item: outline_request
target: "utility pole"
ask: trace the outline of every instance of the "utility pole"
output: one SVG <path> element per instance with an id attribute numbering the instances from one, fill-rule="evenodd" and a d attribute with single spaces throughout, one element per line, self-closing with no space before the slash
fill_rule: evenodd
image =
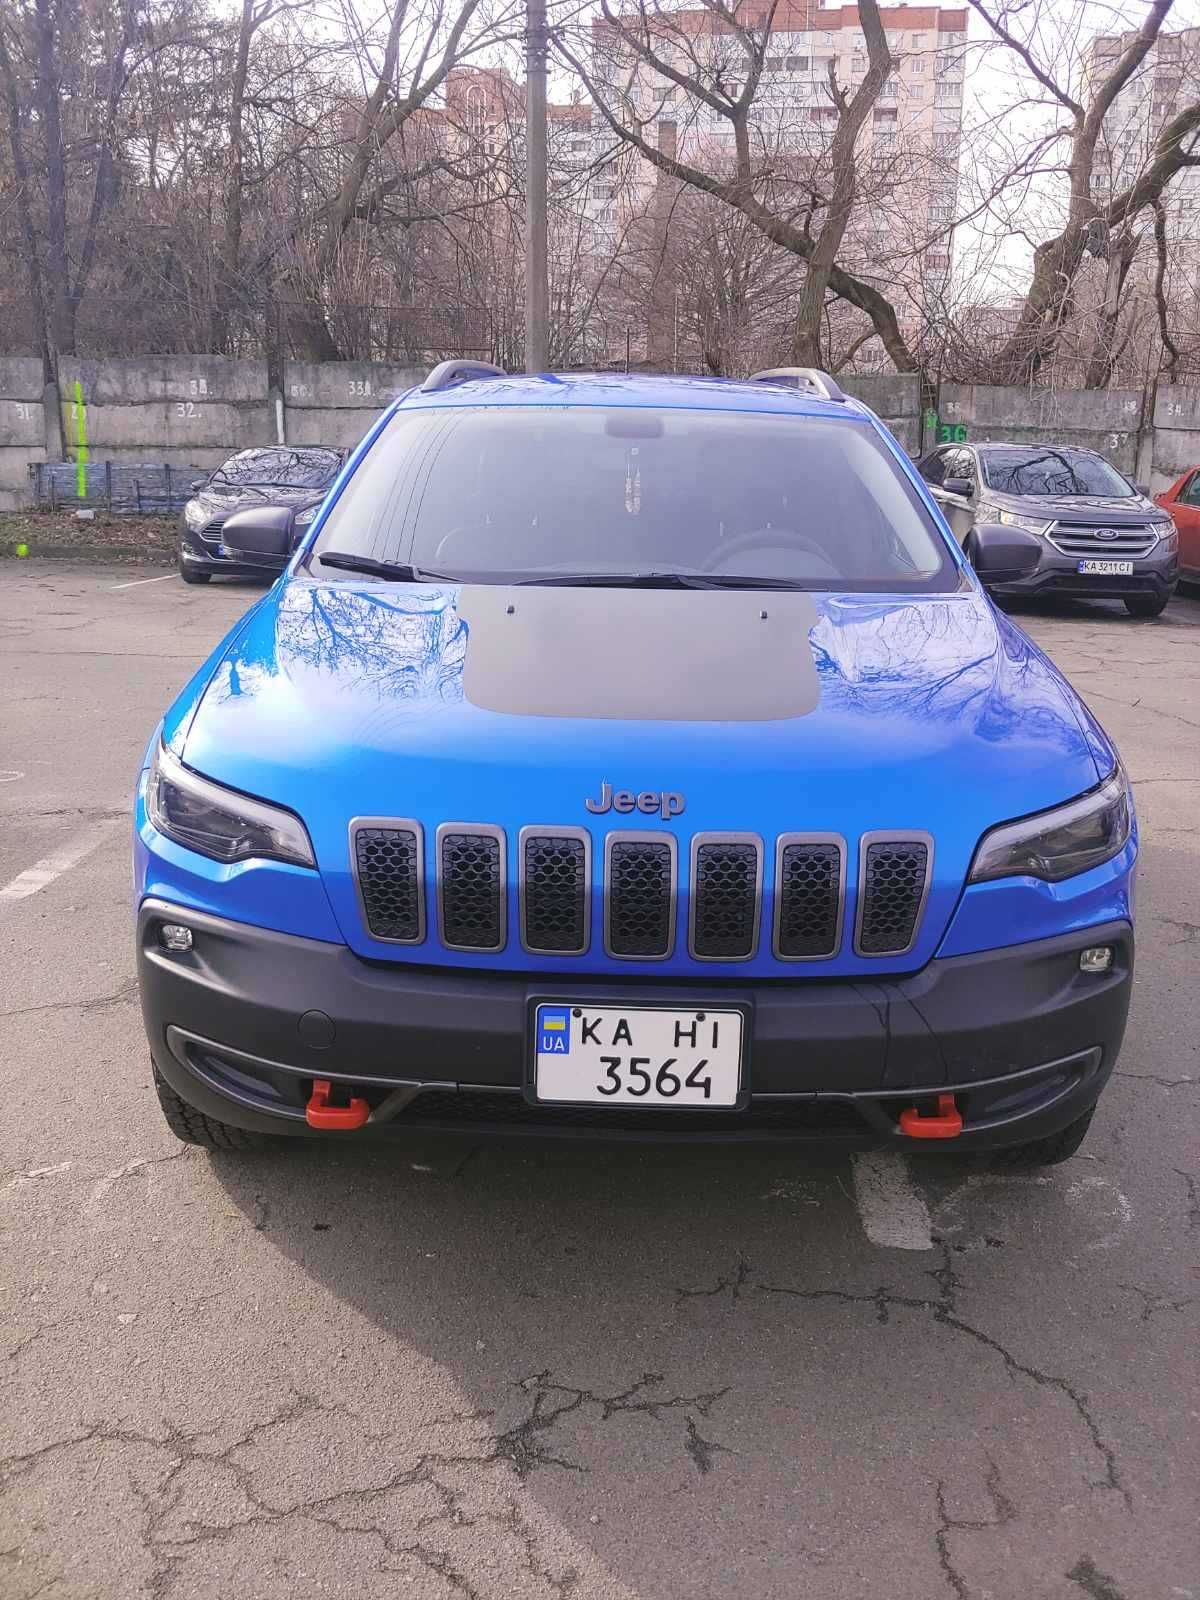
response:
<path id="1" fill-rule="evenodd" d="M 549 324 L 547 244 L 547 54 L 548 46 L 545 0 L 527 0 L 526 61 L 526 154 L 527 196 L 526 238 L 526 317 L 525 340 L 526 372 L 545 372 L 549 364 Z"/>

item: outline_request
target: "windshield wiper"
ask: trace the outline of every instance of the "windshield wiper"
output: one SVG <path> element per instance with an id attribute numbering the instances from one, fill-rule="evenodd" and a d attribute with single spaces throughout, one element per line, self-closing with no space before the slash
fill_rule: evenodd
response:
<path id="1" fill-rule="evenodd" d="M 603 571 L 558 573 L 513 579 L 519 586 L 610 587 L 618 588 L 743 589 L 805 589 L 816 586 L 801 581 L 779 577 L 658 571 L 626 572 Z"/>
<path id="2" fill-rule="evenodd" d="M 387 581 L 414 583 L 430 581 L 436 582 L 440 581 L 457 583 L 463 581 L 450 575 L 425 570 L 409 564 L 389 562 L 348 552 L 329 551 L 318 553 L 316 558 L 324 565 L 337 569 L 378 577 Z"/>

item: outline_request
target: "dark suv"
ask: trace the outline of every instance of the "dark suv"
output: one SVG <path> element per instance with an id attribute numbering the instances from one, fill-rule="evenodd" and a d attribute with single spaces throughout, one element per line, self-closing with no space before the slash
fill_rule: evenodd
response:
<path id="1" fill-rule="evenodd" d="M 977 523 L 1003 523 L 1025 528 L 1043 540 L 1043 555 L 1033 573 L 1017 582 L 988 587 L 999 599 L 1054 594 L 1121 599 L 1134 617 L 1155 617 L 1162 612 L 1175 588 L 1178 570 L 1178 537 L 1170 517 L 1096 452 L 1076 447 L 983 443 L 942 446 L 920 461 L 920 471 L 969 558 L 972 553 L 971 533 Z"/>
<path id="2" fill-rule="evenodd" d="M 184 506 L 180 516 L 178 558 L 179 575 L 188 583 L 207 583 L 213 575 L 263 577 L 263 564 L 247 565 L 227 555 L 221 543 L 224 523 L 235 512 L 267 506 L 282 506 L 291 510 L 296 541 L 307 529 L 346 457 L 343 450 L 316 446 L 273 446 L 241 450 L 226 460 L 207 480 L 198 480 L 192 485 L 193 496 Z M 279 560 L 278 571 L 286 562 Z"/>

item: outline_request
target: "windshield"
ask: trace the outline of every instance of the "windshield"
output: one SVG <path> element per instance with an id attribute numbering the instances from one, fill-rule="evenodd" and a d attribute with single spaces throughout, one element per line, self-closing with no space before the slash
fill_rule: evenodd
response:
<path id="1" fill-rule="evenodd" d="M 820 589 L 953 589 L 959 576 L 914 489 L 871 425 L 861 420 L 679 409 L 504 406 L 399 411 L 376 441 L 329 513 L 314 550 L 399 563 L 466 581 L 509 582 L 540 575 L 686 573 L 783 581 Z"/>
<path id="2" fill-rule="evenodd" d="M 986 485 L 998 492 L 1021 496 L 1085 496 L 1128 497 L 1136 493 L 1128 481 L 1100 456 L 1082 450 L 1038 448 L 1006 448 L 981 452 Z"/>
<path id="3" fill-rule="evenodd" d="M 238 453 L 225 462 L 213 475 L 213 482 L 224 486 L 245 487 L 263 486 L 319 489 L 329 485 L 341 466 L 341 459 L 337 452 L 325 448 L 301 448 L 274 448 L 246 450 Z"/>

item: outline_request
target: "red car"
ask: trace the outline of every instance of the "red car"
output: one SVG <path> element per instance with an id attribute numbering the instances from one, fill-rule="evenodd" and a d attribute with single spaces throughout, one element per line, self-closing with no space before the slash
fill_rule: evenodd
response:
<path id="1" fill-rule="evenodd" d="M 1178 531 L 1180 578 L 1185 581 L 1200 582 L 1200 468 L 1195 468 L 1183 473 L 1170 489 L 1154 497 L 1155 503 L 1170 513 Z"/>

